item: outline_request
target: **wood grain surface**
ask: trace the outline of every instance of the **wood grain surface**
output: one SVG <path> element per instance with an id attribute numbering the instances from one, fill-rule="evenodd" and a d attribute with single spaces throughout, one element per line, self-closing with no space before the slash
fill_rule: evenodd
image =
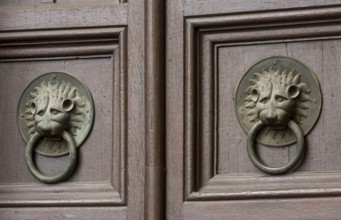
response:
<path id="1" fill-rule="evenodd" d="M 128 150 L 127 154 L 128 172 L 128 182 L 127 191 L 128 195 L 127 199 L 128 203 L 127 214 L 127 219 L 144 219 L 144 208 L 145 202 L 144 193 L 145 171 L 145 120 L 144 116 L 145 112 L 144 106 L 144 72 L 145 74 L 144 58 L 145 52 L 144 47 L 145 43 L 144 34 L 144 7 L 144 1 L 134 0 L 129 0 L 128 19 L 128 24 L 127 43 L 128 53 L 126 59 L 128 59 L 128 66 L 126 67 L 128 71 L 127 79 L 128 83 L 127 88 L 127 115 L 128 119 L 127 128 L 127 142 Z"/>
<path id="2" fill-rule="evenodd" d="M 0 208 L 0 218 L 5 220 L 19 220 L 23 219 L 28 220 L 44 220 L 48 219 L 59 220 L 77 219 L 90 220 L 106 220 L 110 219 L 115 220 L 126 220 L 126 207 L 107 208 L 109 207 L 98 207 L 88 208 L 74 207 L 66 208 L 62 207 L 58 208 L 54 207 L 50 207 L 48 208 L 18 208 L 14 209 L 6 208 Z"/>
<path id="3" fill-rule="evenodd" d="M 247 152 L 243 146 L 246 146 L 246 134 L 240 129 L 235 129 L 240 127 L 235 115 L 234 104 L 234 95 L 239 81 L 242 76 L 253 64 L 266 57 L 279 55 L 292 57 L 297 59 L 304 63 L 312 69 L 320 80 L 324 106 L 318 123 L 306 139 L 308 149 L 305 161 L 297 172 L 338 172 L 341 167 L 338 159 L 341 155 L 338 145 L 340 136 L 337 133 L 341 126 L 339 120 L 335 120 L 338 116 L 341 102 L 334 98 L 340 91 L 338 90 L 340 79 L 336 73 L 340 71 L 338 63 L 339 62 L 340 52 L 337 45 L 341 44 L 339 40 L 329 40 L 325 41 L 319 41 L 271 44 L 234 47 L 224 47 L 219 50 L 219 87 L 218 133 L 219 138 L 218 141 L 219 152 L 218 157 L 218 173 L 235 175 L 233 174 L 260 173 L 247 159 Z M 290 147 L 278 148 L 272 148 L 261 146 L 258 147 L 261 158 L 270 166 L 277 166 L 287 163 L 295 153 L 296 145 Z"/>
<path id="4" fill-rule="evenodd" d="M 95 0 L 97 1 L 91 0 L 2 0 L 1 2 L 1 6 L 19 6 L 34 5 L 38 5 L 44 3 L 53 3 L 57 4 L 64 3 L 62 4 L 79 3 L 89 3 L 98 1 L 96 2 L 98 3 L 103 2 L 118 3 L 121 1 L 119 0 Z"/>
<path id="5" fill-rule="evenodd" d="M 184 163 L 185 162 L 182 158 L 184 157 L 184 116 L 182 113 L 184 109 L 184 100 L 183 96 L 184 88 L 184 84 L 183 79 L 184 75 L 184 52 L 183 48 L 184 42 L 184 36 L 183 32 L 184 28 L 183 23 L 183 4 L 182 0 L 166 1 L 166 47 L 166 115 L 166 171 L 166 220 L 177 220 L 183 218 L 183 209 L 182 204 L 184 200 L 184 189 L 183 185 Z"/>
<path id="6" fill-rule="evenodd" d="M 246 12 L 263 11 L 280 10 L 287 9 L 292 10 L 302 8 L 300 9 L 312 7 L 310 8 L 321 7 L 327 5 L 340 5 L 340 1 L 336 0 L 316 0 L 312 1 L 290 0 L 286 1 L 270 0 L 272 1 L 256 0 L 251 1 L 247 0 L 228 0 L 230 1 L 222 0 L 186 0 L 184 6 L 184 12 L 185 16 L 196 16 L 226 14 L 233 14 Z"/>
<path id="7" fill-rule="evenodd" d="M 15 30 L 50 29 L 58 28 L 91 27 L 116 26 L 125 25 L 127 24 L 127 4 L 113 4 L 110 2 L 86 2 L 88 3 L 76 4 L 77 3 L 69 4 L 50 4 L 34 5 L 21 6 L 20 4 L 13 7 L 9 7 L 5 6 L 0 3 L 0 29 L 3 31 Z"/>
<path id="8" fill-rule="evenodd" d="M 177 220 L 194 219 L 201 220 L 250 219 L 338 219 L 341 215 L 339 209 L 341 201 L 341 156 L 340 137 L 341 122 L 338 118 L 341 112 L 340 90 L 341 52 L 341 2 L 337 0 L 286 1 L 270 0 L 175 0 L 167 1 L 145 0 L 54 0 L 2 0 L 0 4 L 0 176 L 0 219 L 52 219 Z M 234 109 L 234 96 L 239 81 L 248 68 L 261 59 L 278 55 L 296 58 L 311 68 L 320 80 L 324 106 L 319 121 L 306 139 L 308 149 L 303 163 L 290 174 L 282 176 L 270 176 L 261 172 L 252 165 L 246 153 L 246 135 L 237 122 Z M 26 85 L 35 77 L 54 70 L 70 72 L 86 84 L 92 93 L 95 105 L 95 123 L 90 135 L 79 151 L 79 161 L 75 173 L 67 182 L 54 185 L 45 185 L 33 178 L 27 169 L 24 160 L 25 144 L 17 130 L 16 121 L 17 102 Z M 296 145 L 282 148 L 271 148 L 258 145 L 260 157 L 271 167 L 287 163 L 296 151 Z M 69 157 L 48 158 L 37 155 L 36 159 L 38 168 L 50 175 L 64 170 Z"/>
<path id="9" fill-rule="evenodd" d="M 145 111 L 144 106 L 145 92 L 145 47 L 144 38 L 145 20 L 145 1 L 129 1 L 129 4 L 117 4 L 118 1 L 61 1 L 39 5 L 32 1 L 6 1 L 1 4 L 0 17 L 2 60 L 0 66 L 1 119 L 8 123 L 15 118 L 17 101 L 21 90 L 36 76 L 52 70 L 68 71 L 87 84 L 93 95 L 96 113 L 94 126 L 91 133 L 83 147 L 83 151 L 79 150 L 80 158 L 75 174 L 68 182 L 55 185 L 45 185 L 35 180 L 27 171 L 23 156 L 25 145 L 17 131 L 15 123 L 0 131 L 2 142 L 1 146 L 4 150 L 0 160 L 2 164 L 0 194 L 0 219 L 44 219 L 48 217 L 54 219 L 144 219 L 144 199 L 154 199 L 145 196 L 145 188 L 151 187 L 145 184 Z M 58 172 L 64 168 L 67 158 L 49 159 L 37 156 L 37 165 L 47 173 Z M 149 52 L 150 56 L 154 56 L 155 50 Z M 15 91 L 8 93 L 14 85 Z M 152 145 L 150 151 L 152 156 L 153 152 Z M 149 115 L 151 121 L 154 115 Z M 151 86 L 158 86 L 151 82 Z M 154 140 L 153 134 L 149 137 Z M 149 172 L 154 175 L 155 171 Z"/>
<path id="10" fill-rule="evenodd" d="M 274 220 L 272 219 L 281 220 L 322 220 L 320 219 L 329 220 L 334 220 L 339 219 L 340 215 L 339 208 L 341 204 L 341 198 L 327 198 L 301 199 L 295 198 L 297 199 L 259 200 L 237 201 L 215 202 L 189 202 L 184 204 L 185 208 L 183 219 L 190 220 L 208 220 L 206 219 L 223 220 L 229 219 L 238 220 L 243 220 L 252 218 L 266 220 Z"/>
<path id="11" fill-rule="evenodd" d="M 146 171 L 145 184 L 145 219 L 150 220 L 165 219 L 165 130 L 165 76 L 164 72 L 165 52 L 164 44 L 165 32 L 164 28 L 165 22 L 165 1 L 149 0 L 145 2 L 146 11 L 145 14 L 145 46 L 146 50 L 145 63 L 145 134 L 145 144 L 146 148 L 145 161 Z"/>
<path id="12" fill-rule="evenodd" d="M 278 1 L 223 1 L 189 0 L 184 2 L 179 0 L 167 4 L 166 69 L 167 79 L 166 130 L 167 152 L 167 219 L 246 219 L 251 217 L 262 219 L 291 219 L 325 219 L 336 219 L 340 213 L 337 208 L 341 191 L 340 181 L 340 153 L 338 145 L 340 124 L 336 118 L 339 113 L 340 102 L 334 98 L 339 92 L 338 86 L 340 80 L 338 76 L 340 55 L 337 46 L 341 35 L 339 21 L 340 1 L 290 1 L 285 3 Z M 234 98 L 237 85 L 244 73 L 256 62 L 267 57 L 276 55 L 289 56 L 299 60 L 311 68 L 320 80 L 323 98 L 323 107 L 320 119 L 306 139 L 308 150 L 304 162 L 289 174 L 281 176 L 269 176 L 256 169 L 249 160 L 246 150 L 246 135 L 239 125 L 235 115 Z M 258 145 L 261 158 L 271 166 L 277 166 L 287 163 L 296 151 L 296 145 L 282 148 L 271 148 Z M 331 205 L 321 213 L 314 212 L 322 202 Z M 314 210 L 300 213 L 300 209 Z M 272 203 L 271 209 L 266 205 Z M 184 112 L 178 111 L 185 107 Z M 253 213 L 248 213 L 248 207 Z M 283 207 L 282 213 L 278 211 Z"/>
<path id="13" fill-rule="evenodd" d="M 112 120 L 107 120 L 112 118 L 113 110 L 112 112 L 113 101 L 110 96 L 104 94 L 113 94 L 113 87 L 112 62 L 110 58 L 104 59 L 92 59 L 49 61 L 17 62 L 0 63 L 1 91 L 1 112 L 0 117 L 4 124 L 7 124 L 6 129 L 1 129 L 1 134 L 0 139 L 3 141 L 1 145 L 3 155 L 8 155 L 0 161 L 2 170 L 0 173 L 0 179 L 3 184 L 15 183 L 19 184 L 26 183 L 39 183 L 29 172 L 26 168 L 26 164 L 22 163 L 26 145 L 22 139 L 16 125 L 16 111 L 19 98 L 24 89 L 33 79 L 42 74 L 56 70 L 64 71 L 73 75 L 89 87 L 93 97 L 96 111 L 96 119 L 91 133 L 89 137 L 79 150 L 79 161 L 84 165 L 79 167 L 72 178 L 74 182 L 91 181 L 101 181 L 105 182 L 110 180 L 112 166 L 114 164 L 111 158 L 113 147 L 112 143 L 113 139 L 112 135 Z M 45 172 L 50 175 L 61 172 L 65 167 L 69 159 L 67 155 L 60 158 L 50 158 L 39 156 L 37 158 L 37 165 Z M 96 71 L 98 81 L 92 80 L 93 75 Z M 16 85 L 16 87 L 9 86 Z"/>

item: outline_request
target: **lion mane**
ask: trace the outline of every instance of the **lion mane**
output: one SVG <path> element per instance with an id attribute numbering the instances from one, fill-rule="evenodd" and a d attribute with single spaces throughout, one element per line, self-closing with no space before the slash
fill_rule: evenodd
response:
<path id="1" fill-rule="evenodd" d="M 262 92 L 266 84 L 270 83 L 274 84 L 285 91 L 288 87 L 292 85 L 296 85 L 301 91 L 299 95 L 296 100 L 294 119 L 296 122 L 300 123 L 302 119 L 307 117 L 307 110 L 309 107 L 308 103 L 310 102 L 310 91 L 307 84 L 301 82 L 301 74 L 296 74 L 293 68 L 289 73 L 287 69 L 280 69 L 282 68 L 275 69 L 271 67 L 267 69 L 262 69 L 262 71 L 254 73 L 254 77 L 249 80 L 251 85 L 247 88 L 245 92 L 246 96 L 244 100 L 245 102 L 244 107 L 247 109 L 246 114 L 250 123 L 253 123 L 259 120 L 256 105 L 257 102 L 253 100 L 251 92 L 255 89 Z"/>
<path id="2" fill-rule="evenodd" d="M 84 110 L 85 105 L 82 97 L 78 93 L 77 88 L 76 88 L 69 84 L 71 83 L 59 82 L 55 80 L 50 80 L 52 81 L 46 82 L 47 81 L 42 82 L 40 86 L 35 87 L 34 91 L 30 93 L 31 98 L 26 104 L 26 112 L 25 110 L 28 131 L 31 136 L 36 132 L 35 114 L 31 109 L 32 103 L 39 105 L 42 101 L 47 99 L 53 101 L 60 103 L 67 99 L 71 100 L 74 104 L 74 108 L 70 112 L 70 127 L 68 128 L 72 135 L 75 136 L 77 135 L 77 131 L 82 128 L 83 123 L 83 119 L 85 116 L 85 108 Z"/>

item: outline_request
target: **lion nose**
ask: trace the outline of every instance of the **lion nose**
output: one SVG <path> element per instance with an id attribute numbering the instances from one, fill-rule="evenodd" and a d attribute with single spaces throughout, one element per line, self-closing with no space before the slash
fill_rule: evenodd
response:
<path id="1" fill-rule="evenodd" d="M 271 126 L 271 124 L 275 124 L 277 121 L 277 119 L 275 115 L 273 116 L 267 116 L 266 119 L 269 125 L 270 124 Z"/>
<path id="2" fill-rule="evenodd" d="M 51 126 L 49 125 L 50 124 L 44 121 L 41 122 L 37 124 L 37 129 L 39 133 L 45 136 L 47 136 L 51 135 Z"/>
<path id="3" fill-rule="evenodd" d="M 268 110 L 266 115 L 266 119 L 269 124 L 275 123 L 277 120 L 277 116 L 275 112 L 275 110 L 273 106 L 270 106 Z"/>

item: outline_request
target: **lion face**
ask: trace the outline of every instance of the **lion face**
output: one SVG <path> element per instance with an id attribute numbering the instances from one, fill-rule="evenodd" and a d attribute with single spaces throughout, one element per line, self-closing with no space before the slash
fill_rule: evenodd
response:
<path id="1" fill-rule="evenodd" d="M 31 93 L 32 98 L 26 106 L 28 107 L 26 112 L 28 116 L 26 118 L 28 121 L 29 134 L 33 135 L 36 131 L 50 140 L 60 140 L 64 131 L 70 132 L 72 135 L 76 136 L 78 131 L 83 125 L 83 120 L 85 116 L 84 103 L 82 99 L 79 95 L 77 89 L 68 83 L 55 81 L 48 82 L 43 82 L 40 86 L 35 88 L 35 91 Z"/>
<path id="2" fill-rule="evenodd" d="M 70 127 L 70 111 L 73 109 L 74 105 L 72 100 L 68 99 L 63 100 L 58 102 L 58 100 L 51 99 L 47 96 L 40 100 L 31 103 L 31 107 L 34 118 L 34 123 L 35 121 L 37 131 L 46 137 L 61 137 L 63 131 Z"/>
<path id="3" fill-rule="evenodd" d="M 257 109 L 259 119 L 265 124 L 277 128 L 285 128 L 288 123 L 292 118 L 294 114 L 295 104 L 295 99 L 299 96 L 300 92 L 299 88 L 295 85 L 286 86 L 285 84 L 275 83 L 269 82 L 265 84 L 265 85 L 258 89 L 253 89 L 251 93 L 253 99 L 256 103 L 256 111 Z"/>
<path id="4" fill-rule="evenodd" d="M 307 103 L 309 102 L 309 90 L 306 84 L 300 82 L 300 74 L 295 74 L 293 69 L 289 74 L 286 69 L 283 70 L 270 68 L 268 69 L 263 69 L 263 71 L 259 73 L 254 73 L 255 77 L 256 78 L 250 79 L 251 85 L 245 91 L 247 95 L 245 99 L 245 108 L 248 109 L 247 114 L 250 122 L 254 122 L 260 120 L 265 124 L 274 129 L 282 129 L 286 128 L 289 121 L 294 120 L 300 122 L 301 117 L 306 117 L 306 110 L 308 107 Z"/>

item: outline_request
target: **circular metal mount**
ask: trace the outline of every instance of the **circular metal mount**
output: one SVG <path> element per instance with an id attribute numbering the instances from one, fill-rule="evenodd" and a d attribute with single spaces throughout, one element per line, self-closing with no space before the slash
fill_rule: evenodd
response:
<path id="1" fill-rule="evenodd" d="M 296 122 L 301 129 L 304 135 L 308 134 L 317 121 L 320 113 L 322 100 L 319 82 L 311 69 L 299 61 L 292 58 L 281 56 L 276 56 L 261 60 L 252 66 L 241 79 L 237 88 L 235 100 L 235 107 L 237 118 L 244 131 L 249 133 L 254 124 L 260 120 L 260 115 L 258 102 L 262 95 L 262 91 L 266 91 L 266 77 L 273 73 L 280 76 L 276 79 L 271 79 L 283 84 L 283 90 L 289 91 L 289 84 L 297 84 L 300 89 L 300 94 L 295 102 L 295 106 L 288 110 L 291 114 L 290 119 Z M 269 146 L 284 146 L 295 143 L 296 139 L 295 135 L 287 125 L 281 127 L 268 124 L 260 130 L 256 138 L 256 142 Z M 291 81 L 287 84 L 288 78 L 291 77 Z M 256 88 L 260 86 L 261 88 Z"/>
<path id="2" fill-rule="evenodd" d="M 74 77 L 64 72 L 49 72 L 38 77 L 29 84 L 22 94 L 18 105 L 17 116 L 17 121 L 20 132 L 27 144 L 33 136 L 38 133 L 42 136 L 37 142 L 34 149 L 36 153 L 47 156 L 61 156 L 69 153 L 69 147 L 62 134 L 64 130 L 71 135 L 74 142 L 77 148 L 84 142 L 91 130 L 94 118 L 94 109 L 92 97 L 90 92 L 86 86 Z"/>

